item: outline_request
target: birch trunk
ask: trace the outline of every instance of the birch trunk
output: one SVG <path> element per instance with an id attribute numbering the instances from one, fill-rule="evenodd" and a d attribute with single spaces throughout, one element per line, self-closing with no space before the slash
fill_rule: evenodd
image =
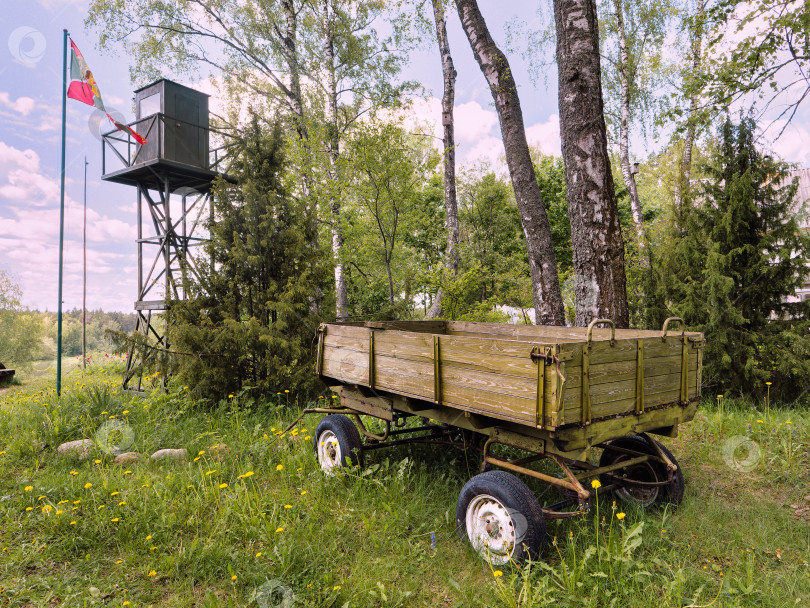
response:
<path id="1" fill-rule="evenodd" d="M 575 281 L 576 325 L 583 326 L 597 318 L 612 319 L 617 327 L 628 327 L 629 323 L 623 243 L 608 152 L 601 82 L 600 54 L 595 0 L 554 0 L 557 46 L 560 122 L 563 158 L 565 162 L 566 190 L 571 226 Z"/>
<path id="2" fill-rule="evenodd" d="M 442 117 L 444 154 L 444 198 L 446 213 L 447 245 L 444 265 L 454 276 L 458 273 L 459 257 L 458 249 L 459 237 L 459 226 L 456 189 L 455 168 L 454 116 L 453 114 L 456 72 L 451 55 L 447 34 L 443 0 L 432 0 L 437 38 L 441 59 L 443 79 Z M 432 319 L 443 315 L 442 300 L 444 296 L 441 289 L 426 316 Z"/>
<path id="3" fill-rule="evenodd" d="M 339 142 L 337 96 L 335 72 L 335 55 L 330 13 L 330 0 L 323 0 L 323 46 L 326 69 L 326 77 L 328 121 L 328 136 L 327 143 L 330 168 L 330 179 L 333 183 L 330 193 L 330 205 L 332 229 L 332 250 L 335 264 L 336 316 L 338 320 L 345 320 L 348 316 L 348 295 L 344 269 L 342 259 L 343 237 L 341 223 L 341 206 L 336 191 L 339 180 Z"/>
<path id="4" fill-rule="evenodd" d="M 629 149 L 630 92 L 630 67 L 627 41 L 624 24 L 622 0 L 613 0 L 616 13 L 619 49 L 619 66 L 621 93 L 621 109 L 619 145 L 621 170 L 625 184 L 628 190 L 633 218 L 639 233 L 643 232 L 643 219 L 634 174 L 631 167 Z"/>
<path id="5" fill-rule="evenodd" d="M 458 0 L 457 5 L 459 16 L 473 52 L 490 88 L 498 114 L 507 163 L 526 240 L 537 323 L 545 325 L 565 325 L 564 306 L 560 288 L 549 223 L 536 178 L 527 143 L 523 118 L 516 86 L 507 58 L 496 45 L 489 32 L 475 0 Z"/>

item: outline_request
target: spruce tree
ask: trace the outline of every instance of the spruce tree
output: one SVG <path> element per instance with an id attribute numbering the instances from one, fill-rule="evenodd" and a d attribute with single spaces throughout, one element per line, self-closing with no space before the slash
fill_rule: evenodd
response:
<path id="1" fill-rule="evenodd" d="M 320 319 L 328 273 L 316 234 L 315 209 L 289 195 L 284 183 L 283 137 L 278 127 L 264 128 L 255 117 L 234 145 L 234 160 L 228 170 L 228 179 L 219 179 L 213 188 L 212 217 L 209 225 L 210 239 L 206 247 L 211 269 L 193 285 L 191 298 L 173 309 L 173 331 L 172 350 L 196 354 L 174 356 L 177 375 L 200 394 L 220 396 L 248 388 L 261 393 L 312 388 L 315 380 L 311 343 Z"/>
<path id="2" fill-rule="evenodd" d="M 789 302 L 808 272 L 808 237 L 801 229 L 795 215 L 796 182 L 789 182 L 789 165 L 758 150 L 755 140 L 756 124 L 746 117 L 737 126 L 727 119 L 721 127 L 716 147 L 705 170 L 708 177 L 692 189 L 693 197 L 677 215 L 682 221 L 673 223 L 674 239 L 664 259 L 667 297 L 671 311 L 685 319 L 687 325 L 706 333 L 707 344 L 704 356 L 704 380 L 726 393 L 759 393 L 765 381 L 774 382 L 773 391 L 785 398 L 796 397 L 810 378 L 810 344 L 807 303 Z"/>

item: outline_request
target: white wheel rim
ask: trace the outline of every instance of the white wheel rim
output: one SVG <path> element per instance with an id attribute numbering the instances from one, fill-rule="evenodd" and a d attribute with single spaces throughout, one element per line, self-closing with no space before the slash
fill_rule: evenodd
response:
<path id="1" fill-rule="evenodd" d="M 517 540 L 514 522 L 509 510 L 493 496 L 482 494 L 474 497 L 466 509 L 466 528 L 468 537 L 474 549 L 480 556 L 494 565 L 503 565 L 509 562 L 514 552 Z"/>
<path id="2" fill-rule="evenodd" d="M 317 448 L 318 461 L 322 470 L 328 474 L 333 474 L 335 469 L 342 466 L 342 456 L 338 439 L 334 433 L 330 430 L 326 430 L 318 437 L 318 450 Z"/>

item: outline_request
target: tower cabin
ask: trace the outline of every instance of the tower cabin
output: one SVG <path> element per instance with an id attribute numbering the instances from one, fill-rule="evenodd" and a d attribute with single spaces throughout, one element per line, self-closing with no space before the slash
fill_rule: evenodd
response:
<path id="1" fill-rule="evenodd" d="M 161 79 L 135 91 L 136 121 L 130 126 L 147 141 L 142 147 L 124 132 L 117 131 L 104 134 L 102 180 L 159 190 L 165 188 L 165 176 L 170 174 L 172 188 L 189 188 L 202 192 L 207 191 L 217 175 L 209 146 L 209 124 L 208 95 L 167 79 Z"/>

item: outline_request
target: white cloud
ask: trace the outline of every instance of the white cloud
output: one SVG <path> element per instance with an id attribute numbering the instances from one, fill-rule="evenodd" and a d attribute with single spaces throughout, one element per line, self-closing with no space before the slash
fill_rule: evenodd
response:
<path id="1" fill-rule="evenodd" d="M 539 146 L 543 154 L 557 156 L 561 156 L 561 147 L 559 115 L 551 115 L 547 121 L 543 123 L 535 123 L 526 129 L 527 140 L 531 146 Z"/>
<path id="2" fill-rule="evenodd" d="M 32 150 L 20 150 L 0 140 L 0 265 L 20 277 L 24 294 L 24 302 L 31 307 L 56 309 L 59 244 L 59 181 L 45 174 L 40 165 L 40 157 Z M 135 266 L 134 246 L 135 226 L 98 211 L 90 206 L 87 211 L 88 258 L 88 302 L 91 307 L 101 307 L 107 310 L 128 310 L 131 306 L 130 298 L 123 302 L 120 293 L 135 294 L 136 286 L 131 274 L 122 273 L 122 269 Z M 65 202 L 64 282 L 63 299 L 65 308 L 81 306 L 83 204 L 67 196 Z M 114 287 L 120 283 L 127 286 L 121 289 Z"/>
<path id="3" fill-rule="evenodd" d="M 24 96 L 19 97 L 15 100 L 12 100 L 9 93 L 0 91 L 0 105 L 4 106 L 16 112 L 26 116 L 35 108 L 35 101 L 33 98 Z"/>

